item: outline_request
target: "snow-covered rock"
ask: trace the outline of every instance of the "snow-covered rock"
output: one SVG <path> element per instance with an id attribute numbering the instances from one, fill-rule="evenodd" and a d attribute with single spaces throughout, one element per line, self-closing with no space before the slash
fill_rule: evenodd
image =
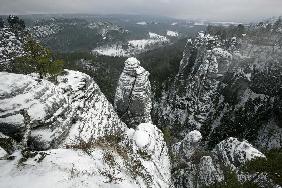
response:
<path id="1" fill-rule="evenodd" d="M 226 169 L 231 169 L 238 174 L 241 167 L 248 161 L 258 158 L 264 158 L 265 156 L 246 141 L 239 142 L 238 139 L 231 137 L 217 144 L 215 148 L 210 152 L 199 152 L 202 148 L 199 147 L 199 144 L 194 146 L 189 143 L 190 148 L 190 152 L 187 154 L 186 158 L 182 157 L 182 163 L 178 164 L 174 164 L 176 169 L 173 173 L 173 181 L 176 187 L 181 187 L 185 186 L 184 182 L 191 187 L 199 187 L 208 186 L 225 180 L 225 175 Z M 199 141 L 200 135 L 199 133 L 195 134 L 190 134 L 191 141 Z M 181 167 L 179 168 L 179 164 Z"/>
<path id="2" fill-rule="evenodd" d="M 281 128 L 272 120 L 260 129 L 258 133 L 258 136 L 254 144 L 256 146 L 260 148 L 261 149 L 267 150 L 272 149 L 277 149 L 282 148 L 282 136 L 281 138 L 282 132 L 282 128 Z"/>
<path id="3" fill-rule="evenodd" d="M 134 152 L 135 150 L 145 159 L 143 163 L 147 170 L 152 173 L 157 175 L 153 181 L 157 185 L 168 186 L 172 186 L 170 176 L 171 178 L 170 159 L 168 154 L 168 150 L 165 143 L 162 132 L 154 125 L 150 123 L 143 123 L 137 126 L 135 131 L 132 135 Z"/>
<path id="4" fill-rule="evenodd" d="M 2 151 L 2 153 L 9 154 L 13 153 L 17 148 L 16 143 L 16 141 L 10 137 L 0 132 L 0 148 L 4 149 Z"/>
<path id="5" fill-rule="evenodd" d="M 53 83 L 44 79 L 38 79 L 38 75 L 23 75 L 4 72 L 0 72 L 0 80 L 6 80 L 0 83 L 0 133 L 0 148 L 0 157 L 11 160 L 0 160 L 0 185 L 4 187 L 83 187 L 171 187 L 170 165 L 168 151 L 162 132 L 153 124 L 140 124 L 136 130 L 130 129 L 122 122 L 95 82 L 88 75 L 66 69 L 64 74 L 58 77 L 58 83 Z M 141 75 L 146 71 L 141 68 L 136 59 L 127 62 L 127 69 L 135 71 L 137 75 Z M 137 77 L 136 83 L 143 84 L 142 79 Z M 13 137 L 18 140 L 15 142 L 6 135 Z M 23 143 L 26 137 L 27 147 Z M 139 91 L 137 84 L 135 92 Z"/>
<path id="6" fill-rule="evenodd" d="M 144 148 L 149 145 L 151 140 L 150 141 L 150 137 L 149 135 L 146 131 L 142 130 L 140 130 L 138 129 L 134 134 L 134 139 L 137 146 L 137 147 L 142 148 Z"/>
<path id="7" fill-rule="evenodd" d="M 202 32 L 201 31 L 195 39 L 188 39 L 183 53 L 183 57 L 180 63 L 179 71 L 175 78 L 167 81 L 163 84 L 166 89 L 161 92 L 161 97 L 153 99 L 153 119 L 162 126 L 174 127 L 175 125 L 184 127 L 177 129 L 179 131 L 176 137 L 176 141 L 180 141 L 191 131 L 196 129 L 201 131 L 210 148 L 212 148 L 221 141 L 231 136 L 246 139 L 259 149 L 268 149 L 281 147 L 281 138 L 278 136 L 281 131 L 281 106 L 282 106 L 280 94 L 281 77 L 279 76 L 282 69 L 281 64 L 281 58 L 282 50 L 277 46 L 272 49 L 269 47 L 270 43 L 276 44 L 274 37 L 269 40 L 265 36 L 265 42 L 260 43 L 252 42 L 256 40 L 255 36 L 250 35 L 243 38 L 237 37 L 223 38 Z M 264 40 L 263 35 L 260 39 Z M 271 34 L 275 36 L 278 34 Z"/>
<path id="8" fill-rule="evenodd" d="M 115 98 L 115 107 L 118 113 L 122 120 L 126 122 L 128 126 L 134 127 L 140 123 L 144 123 L 151 122 L 151 118 L 150 114 L 151 110 L 151 88 L 149 78 L 149 74 L 144 68 L 140 66 L 140 62 L 135 58 L 130 58 L 125 61 L 124 69 L 120 77 L 117 88 Z"/>
<path id="9" fill-rule="evenodd" d="M 202 136 L 200 132 L 195 130 L 188 133 L 184 139 L 180 142 L 175 144 L 173 150 L 173 154 L 176 158 L 180 157 L 180 160 L 174 161 L 173 166 L 177 169 L 173 173 L 173 181 L 176 187 L 185 187 L 185 186 L 193 188 L 196 187 L 208 186 L 214 183 L 223 181 L 224 179 L 223 171 L 220 169 L 220 165 L 216 163 L 213 159 L 210 154 L 201 152 L 202 148 L 200 147 Z"/>
<path id="10" fill-rule="evenodd" d="M 198 185 L 201 186 L 208 186 L 218 182 L 222 182 L 224 179 L 223 171 L 219 169 L 219 165 L 215 165 L 211 156 L 203 156 L 200 161 L 199 166 L 199 178 Z"/>
<path id="11" fill-rule="evenodd" d="M 72 143 L 82 139 L 86 141 L 119 131 L 124 130 L 126 126 L 120 121 L 111 105 L 106 99 L 95 82 L 87 75 L 73 71 L 66 71 L 65 75 L 58 77 L 58 84 L 56 85 L 46 80 L 40 80 L 33 76 L 7 73 L 3 72 L 0 73 L 0 79 L 7 81 L 0 84 L 0 93 L 1 97 L 0 102 L 1 106 L 0 121 L 1 126 L 0 131 L 8 135 L 13 136 L 17 133 L 23 135 L 26 130 L 25 119 L 20 111 L 26 110 L 30 120 L 31 130 L 30 138 L 34 146 L 30 147 L 41 146 L 35 149 L 47 149 L 51 147 L 55 147 L 62 143 L 62 139 L 66 143 Z"/>
<path id="12" fill-rule="evenodd" d="M 87 148 L 79 148 L 83 145 L 73 145 L 70 149 L 60 148 L 37 152 L 14 152 L 15 159 L 10 161 L 0 160 L 0 166 L 2 170 L 0 173 L 0 185 L 6 187 L 16 187 L 20 186 L 31 187 L 83 187 L 130 187 L 134 188 L 139 187 L 170 187 L 171 183 L 170 166 L 167 148 L 164 141 L 161 131 L 151 124 L 140 124 L 139 129 L 147 132 L 150 137 L 150 149 L 141 151 L 139 147 L 135 145 L 135 136 L 128 134 L 124 138 L 120 143 L 110 140 L 100 140 Z M 34 181 L 29 181 L 31 177 Z M 10 180 L 13 176 L 13 181 Z"/>
<path id="13" fill-rule="evenodd" d="M 0 149 L 0 159 L 7 155 L 7 153 L 1 146 Z"/>
<path id="14" fill-rule="evenodd" d="M 246 141 L 242 141 L 242 142 L 235 138 L 231 137 L 217 144 L 213 151 L 216 155 L 220 161 L 224 163 L 224 165 L 234 168 L 238 167 L 243 164 L 244 164 L 248 161 L 258 158 L 263 158 L 266 156 L 263 154 Z"/>
<path id="15" fill-rule="evenodd" d="M 213 160 L 211 156 L 202 156 L 197 163 L 189 162 L 184 164 L 183 163 L 181 167 L 175 167 L 178 169 L 174 171 L 172 175 L 174 186 L 177 188 L 187 187 L 191 188 L 204 187 L 209 186 L 215 183 L 221 182 L 224 180 L 224 176 L 223 172 L 220 168 L 220 165 L 219 165 Z"/>
<path id="16" fill-rule="evenodd" d="M 199 147 L 202 137 L 201 133 L 199 131 L 195 130 L 190 132 L 189 132 L 182 141 L 177 143 L 173 146 L 173 150 L 175 154 L 176 155 L 180 156 L 183 160 L 185 160 L 189 161 L 191 157 L 194 153 Z"/>
<path id="17" fill-rule="evenodd" d="M 220 56 L 224 58 L 228 58 L 231 59 L 232 58 L 232 54 L 227 51 L 222 49 L 223 48 L 215 48 L 213 49 L 212 50 L 212 51 L 215 55 Z"/>
<path id="18" fill-rule="evenodd" d="M 63 149 L 54 149 L 43 152 L 35 153 L 34 156 L 24 160 L 21 153 L 14 153 L 15 159 L 11 161 L 1 160 L 0 163 L 1 170 L 0 175 L 0 183 L 1 187 L 29 187 L 33 188 L 42 187 L 42 188 L 57 187 L 67 188 L 72 187 L 114 187 L 118 188 L 127 187 L 131 188 L 144 187 L 169 187 L 170 182 L 169 169 L 162 166 L 158 167 L 154 166 L 153 160 L 146 161 L 142 161 L 139 159 L 127 159 L 115 152 L 104 148 L 96 148 L 87 153 L 81 150 Z M 162 174 L 156 170 L 161 170 Z M 130 172 L 134 170 L 137 172 Z"/>
<path id="19" fill-rule="evenodd" d="M 241 174 L 239 167 L 247 161 L 264 156 L 259 150 L 281 149 L 281 132 L 282 118 L 281 85 L 282 81 L 281 76 L 282 67 L 281 60 L 282 51 L 277 42 L 277 38 L 281 38 L 281 34 L 273 29 L 281 26 L 281 20 L 272 25 L 264 24 L 257 30 L 252 27 L 252 31 L 243 37 L 241 33 L 230 36 L 232 32 L 223 29 L 220 35 L 216 27 L 214 31 L 200 32 L 196 37 L 187 41 L 180 64 L 178 74 L 162 83 L 161 97 L 156 95 L 153 101 L 153 121 L 171 131 L 172 139 L 172 153 L 176 159 L 172 161 L 173 171 L 173 181 L 176 187 L 195 187 L 200 173 L 204 177 L 202 181 L 198 182 L 201 187 L 223 179 L 221 175 L 216 177 L 213 172 L 224 171 L 222 164 L 234 170 L 237 175 Z M 189 147 L 191 142 L 187 142 L 186 154 L 182 146 L 193 129 L 201 132 L 202 140 L 195 146 Z M 203 169 L 208 169 L 201 172 L 199 163 L 202 159 L 206 165 Z M 267 27 L 274 28 L 260 32 Z"/>
<path id="20" fill-rule="evenodd" d="M 219 60 L 221 54 L 212 51 L 212 46 L 216 46 L 218 42 L 215 37 L 201 33 L 193 40 L 189 39 L 187 42 L 180 65 L 178 74 L 170 84 L 167 91 L 162 93 L 163 96 L 154 104 L 154 112 L 158 118 L 161 124 L 170 124 L 168 125 L 178 124 L 186 128 L 188 130 L 181 130 L 188 132 L 196 129 L 200 129 L 202 124 L 205 120 L 212 106 L 213 96 L 216 92 L 219 84 L 218 75 L 219 71 L 222 66 Z"/>

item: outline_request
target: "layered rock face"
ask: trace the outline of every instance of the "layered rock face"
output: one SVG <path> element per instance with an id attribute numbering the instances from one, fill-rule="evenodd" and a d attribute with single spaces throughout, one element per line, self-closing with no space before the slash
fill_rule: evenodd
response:
<path id="1" fill-rule="evenodd" d="M 114 105 L 120 117 L 128 126 L 135 127 L 140 123 L 144 123 L 151 122 L 151 114 L 150 116 L 152 102 L 151 101 L 151 87 L 149 79 L 149 73 L 144 68 L 140 66 L 140 62 L 135 58 L 130 58 L 125 61 L 124 69 L 120 77 L 117 88 L 115 98 Z"/>
<path id="2" fill-rule="evenodd" d="M 217 155 L 218 161 L 220 161 L 225 164 L 223 165 L 229 166 L 232 168 L 237 168 L 244 163 L 253 159 L 261 157 L 265 157 L 261 152 L 256 149 L 250 144 L 246 141 L 240 141 L 235 138 L 231 137 L 225 140 L 216 145 L 212 152 Z"/>
<path id="3" fill-rule="evenodd" d="M 155 126 L 151 124 L 141 124 L 134 129 L 129 129 L 119 118 L 111 104 L 107 101 L 97 85 L 88 75 L 76 71 L 65 70 L 65 74 L 58 77 L 58 83 L 54 84 L 45 79 L 38 79 L 38 75 L 23 75 L 4 72 L 0 72 L 0 80 L 4 80 L 0 85 L 0 159 L 0 168 L 5 170 L 0 171 L 0 185 L 4 187 L 92 187 L 171 187 L 170 165 L 167 148 L 161 131 Z M 13 176 L 13 181 L 9 178 Z"/>
<path id="4" fill-rule="evenodd" d="M 179 138 L 184 137 L 190 131 L 196 129 L 200 129 L 203 123 L 206 119 L 210 110 L 213 108 L 212 101 L 217 92 L 217 89 L 220 83 L 218 79 L 226 71 L 224 67 L 228 66 L 228 62 L 231 58 L 232 55 L 227 51 L 221 48 L 220 47 L 220 43 L 217 38 L 210 35 L 201 34 L 193 40 L 189 39 L 186 45 L 178 74 L 169 84 L 171 85 L 167 91 L 163 91 L 162 97 L 154 104 L 154 117 L 157 117 L 158 124 L 165 125 L 177 125 L 178 129 L 176 132 L 180 132 Z"/>
<path id="5" fill-rule="evenodd" d="M 59 146 L 63 141 L 69 143 L 77 142 L 80 139 L 86 141 L 117 132 L 122 131 L 127 127 L 123 124 L 115 113 L 111 105 L 106 99 L 95 82 L 88 76 L 79 72 L 67 71 L 65 76 L 59 76 L 57 86 L 46 80 L 40 80 L 35 77 L 17 74 L 1 72 L 0 74 L 1 80 L 6 80 L 1 85 L 1 99 L 0 131 L 12 137 L 17 140 L 20 140 L 29 126 L 31 131 L 30 134 L 30 148 L 41 150 Z M 25 117 L 21 112 L 23 109 L 26 113 Z M 28 117 L 29 121 L 25 122 Z"/>
<path id="6" fill-rule="evenodd" d="M 246 161 L 265 156 L 257 150 L 265 151 L 273 149 L 281 149 L 281 121 L 282 114 L 281 107 L 281 78 L 282 66 L 281 59 L 282 51 L 277 40 L 281 35 L 281 21 L 274 24 L 269 22 L 268 26 L 272 29 L 265 30 L 267 24 L 249 29 L 248 34 L 233 35 L 231 30 L 222 29 L 222 33 L 226 32 L 229 36 L 219 36 L 217 31 L 214 36 L 206 33 L 199 33 L 196 38 L 188 40 L 183 55 L 179 71 L 175 78 L 166 82 L 161 98 L 155 98 L 153 106 L 153 121 L 161 126 L 170 130 L 173 136 L 171 149 L 175 160 L 172 161 L 173 171 L 173 180 L 176 187 L 190 187 L 211 185 L 224 180 L 224 166 L 232 169 L 239 178 L 242 172 L 238 170 Z M 241 176 L 247 178 L 247 174 Z"/>
<path id="7" fill-rule="evenodd" d="M 231 137 L 219 143 L 215 147 L 212 151 L 207 151 L 200 146 L 202 141 L 201 139 L 202 137 L 200 132 L 196 131 L 191 131 L 184 140 L 174 145 L 174 156 L 181 157 L 174 161 L 173 160 L 173 165 L 172 176 L 175 187 L 187 187 L 191 188 L 196 187 L 202 187 L 219 184 L 225 180 L 226 169 L 230 169 L 234 171 L 239 174 L 240 168 L 247 162 L 254 159 L 259 158 L 265 158 L 265 156 L 246 141 L 238 141 L 238 139 Z M 241 177 L 248 178 L 249 174 L 241 174 Z M 188 146 L 188 149 L 182 146 Z"/>
<path id="8" fill-rule="evenodd" d="M 177 135 L 176 139 L 181 140 L 191 131 L 196 129 L 201 131 L 206 142 L 210 150 L 218 143 L 226 138 L 234 136 L 242 139 L 246 139 L 259 148 L 264 149 L 281 148 L 281 140 L 278 136 L 281 132 L 281 97 L 280 90 L 281 78 L 280 73 L 282 70 L 280 57 L 282 52 L 278 45 L 272 49 L 263 42 L 259 43 L 252 42 L 256 39 L 252 35 L 241 38 L 232 38 L 223 40 L 217 37 L 201 33 L 194 40 L 188 40 L 180 66 L 179 74 L 174 79 L 168 83 L 169 86 L 167 90 L 163 90 L 162 97 L 154 101 L 153 116 L 153 120 L 162 126 L 166 126 L 173 130 Z M 276 41 L 267 41 L 275 43 Z"/>

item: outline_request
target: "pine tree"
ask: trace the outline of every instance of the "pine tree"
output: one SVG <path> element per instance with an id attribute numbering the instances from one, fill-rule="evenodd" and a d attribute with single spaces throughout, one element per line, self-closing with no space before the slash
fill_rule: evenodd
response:
<path id="1" fill-rule="evenodd" d="M 16 59 L 16 62 L 19 69 L 23 69 L 22 71 L 25 73 L 36 72 L 39 74 L 40 78 L 41 79 L 48 74 L 53 77 L 55 77 L 62 71 L 64 62 L 60 60 L 54 60 L 54 59 L 50 50 L 42 46 L 41 44 L 30 38 L 25 42 L 24 46 L 24 50 L 26 53 L 25 55 Z"/>

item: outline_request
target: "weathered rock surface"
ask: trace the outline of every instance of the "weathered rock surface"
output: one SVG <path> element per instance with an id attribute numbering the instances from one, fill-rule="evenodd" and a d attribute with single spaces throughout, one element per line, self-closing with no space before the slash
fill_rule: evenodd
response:
<path id="1" fill-rule="evenodd" d="M 124 69 L 121 75 L 119 80 L 118 85 L 116 92 L 114 105 L 120 117 L 128 126 L 135 127 L 140 123 L 144 123 L 151 122 L 151 114 L 150 116 L 151 108 L 151 87 L 149 79 L 149 73 L 144 68 L 140 66 L 140 62 L 135 58 L 130 58 L 125 61 Z"/>
<path id="2" fill-rule="evenodd" d="M 189 160 L 196 150 L 197 149 L 200 147 L 200 143 L 201 143 L 202 136 L 200 132 L 196 130 L 195 130 L 188 133 L 183 140 L 173 145 L 173 149 L 174 155 L 176 155 L 183 159 L 185 161 Z"/>
<path id="3" fill-rule="evenodd" d="M 210 152 L 204 151 L 203 148 L 199 147 L 201 135 L 200 133 L 196 133 L 193 131 L 188 134 L 190 138 L 197 138 L 195 139 L 184 139 L 179 145 L 187 144 L 189 146 L 189 150 L 185 150 L 181 147 L 176 147 L 174 153 L 180 153 L 181 159 L 173 162 L 174 166 L 172 176 L 175 187 L 202 187 L 212 185 L 224 181 L 226 177 L 225 176 L 226 169 L 230 169 L 234 171 L 239 174 L 239 169 L 248 161 L 258 158 L 264 158 L 265 156 L 246 141 L 239 142 L 237 138 L 229 138 L 217 144 L 215 148 Z M 241 177 L 247 178 L 249 175 L 241 175 Z M 186 153 L 183 151 L 186 151 L 187 155 L 182 155 Z"/>
<path id="4" fill-rule="evenodd" d="M 66 69 L 64 75 L 58 77 L 58 83 L 54 84 L 44 79 L 40 80 L 36 75 L 23 75 L 4 72 L 0 72 L 0 80 L 6 80 L 0 83 L 0 133 L 0 158 L 5 160 L 0 160 L 0 185 L 6 187 L 87 187 L 171 187 L 170 165 L 167 148 L 161 131 L 155 126 L 151 124 L 140 124 L 136 130 L 128 128 L 119 118 L 111 104 L 107 101 L 97 85 L 88 75 Z"/>
<path id="5" fill-rule="evenodd" d="M 189 39 L 184 51 L 178 74 L 174 79 L 169 81 L 167 89 L 162 91 L 162 96 L 154 100 L 153 117 L 153 121 L 159 125 L 169 127 L 174 133 L 176 141 L 181 141 L 191 130 L 199 130 L 202 134 L 205 141 L 205 145 L 210 149 L 214 148 L 219 142 L 230 137 L 234 137 L 247 140 L 257 148 L 269 150 L 275 148 L 281 148 L 281 137 L 277 136 L 281 133 L 282 102 L 281 104 L 281 73 L 282 69 L 281 59 L 282 49 L 275 45 L 274 37 L 270 40 L 264 39 L 269 43 L 273 43 L 274 47 L 272 48 L 264 42 L 255 43 L 256 38 L 252 35 L 243 37 L 234 37 L 223 39 L 217 36 L 212 36 L 209 34 L 200 33 L 195 39 Z M 264 40 L 263 35 L 260 37 Z"/>
<path id="6" fill-rule="evenodd" d="M 140 140 L 133 129 L 128 129 L 122 136 L 118 134 L 120 141 L 114 140 L 118 137 L 113 136 L 109 137 L 104 137 L 93 143 L 79 143 L 76 145 L 71 145 L 67 148 L 60 148 L 37 152 L 21 152 L 17 151 L 12 154 L 15 159 L 10 161 L 4 160 L 0 160 L 0 166 L 2 170 L 0 173 L 0 185 L 4 187 L 17 187 L 21 186 L 30 187 L 78 187 L 141 187 L 173 187 L 171 182 L 170 165 L 167 148 L 160 130 L 151 124 L 141 124 L 137 130 L 146 132 L 149 138 L 145 148 L 137 144 L 136 140 Z M 14 177 L 12 182 L 10 177 Z M 34 181 L 29 181 L 31 177 Z"/>
<path id="7" fill-rule="evenodd" d="M 192 40 L 188 40 L 180 66 L 179 72 L 175 79 L 169 82 L 168 90 L 162 92 L 162 97 L 154 102 L 154 118 L 160 125 L 169 127 L 175 136 L 174 140 L 178 142 L 172 146 L 173 155 L 177 160 L 172 161 L 173 170 L 172 174 L 175 187 L 193 187 L 210 185 L 224 180 L 224 166 L 232 169 L 242 179 L 253 179 L 247 174 L 242 175 L 238 169 L 248 161 L 264 155 L 256 149 L 263 150 L 277 149 L 281 148 L 281 128 L 280 124 L 281 108 L 281 97 L 279 93 L 281 80 L 281 60 L 279 56 L 282 52 L 277 46 L 272 50 L 263 44 L 250 44 L 251 39 L 233 38 L 223 41 L 208 34 L 199 33 L 198 37 Z M 257 180 L 263 185 L 271 180 Z M 197 141 L 193 141 L 192 136 L 199 135 Z M 201 134 L 194 134 L 197 129 Z"/>
<path id="8" fill-rule="evenodd" d="M 79 72 L 67 71 L 66 75 L 58 77 L 58 86 L 46 80 L 40 80 L 35 77 L 24 75 L 1 72 L 0 79 L 6 82 L 1 82 L 0 91 L 1 98 L 0 101 L 1 106 L 0 121 L 0 131 L 5 134 L 14 137 L 18 135 L 16 139 L 21 139 L 27 129 L 25 121 L 26 117 L 24 117 L 20 110 L 26 110 L 29 121 L 31 131 L 29 141 L 29 147 L 40 150 L 58 147 L 62 142 L 69 143 L 77 142 L 80 138 L 86 141 L 124 130 L 126 126 L 119 119 L 115 113 L 111 105 L 106 99 L 95 82 L 88 76 Z"/>
<path id="9" fill-rule="evenodd" d="M 216 146 L 213 150 L 213 151 L 216 155 L 218 157 L 218 161 L 221 161 L 226 166 L 228 166 L 234 168 L 240 167 L 240 165 L 244 164 L 248 161 L 261 157 L 265 158 L 265 155 L 263 154 L 252 146 L 252 145 L 245 141 L 240 141 L 237 139 L 232 137 L 225 140 L 224 140 L 218 144 Z"/>
<path id="10" fill-rule="evenodd" d="M 189 39 L 187 42 L 180 65 L 179 71 L 174 80 L 169 83 L 168 91 L 163 91 L 162 96 L 158 101 L 155 101 L 154 108 L 154 117 L 157 117 L 157 122 L 162 125 L 178 125 L 177 133 L 180 129 L 179 138 L 183 138 L 188 132 L 196 129 L 199 130 L 206 119 L 209 113 L 213 108 L 213 99 L 215 94 L 216 96 L 219 83 L 219 77 L 227 70 L 228 64 L 232 57 L 232 55 L 227 51 L 220 47 L 221 45 L 217 38 L 210 35 L 206 35 L 201 33 L 193 40 Z"/>

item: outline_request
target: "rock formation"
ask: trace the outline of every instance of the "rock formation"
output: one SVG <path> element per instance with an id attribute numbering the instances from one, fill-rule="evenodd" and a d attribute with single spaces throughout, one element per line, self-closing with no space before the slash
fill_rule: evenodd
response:
<path id="1" fill-rule="evenodd" d="M 213 36 L 207 33 L 199 33 L 196 38 L 188 40 L 183 55 L 178 74 L 166 83 L 167 87 L 162 91 L 162 96 L 154 100 L 153 118 L 155 122 L 173 132 L 173 139 L 171 148 L 173 156 L 172 164 L 173 168 L 172 172 L 173 182 L 176 187 L 197 187 L 206 186 L 224 181 L 226 177 L 226 168 L 231 169 L 243 183 L 247 179 L 257 179 L 260 186 L 271 185 L 271 180 L 264 177 L 253 177 L 249 174 L 245 174 L 239 169 L 248 161 L 266 156 L 258 150 L 281 149 L 281 124 L 281 85 L 281 58 L 282 50 L 277 46 L 273 37 L 270 41 L 265 35 L 282 35 L 275 33 L 261 34 L 261 39 L 265 42 L 258 42 L 256 37 L 251 35 L 222 38 L 218 35 Z M 273 43 L 274 47 L 270 49 L 268 43 Z M 253 28 L 255 32 L 257 28 Z"/>
<path id="2" fill-rule="evenodd" d="M 40 150 L 52 148 L 62 144 L 62 139 L 66 142 L 77 142 L 79 138 L 86 141 L 124 130 L 126 126 L 119 119 L 115 113 L 111 105 L 106 99 L 94 81 L 87 75 L 77 72 L 71 71 L 67 71 L 66 75 L 58 77 L 58 86 L 46 80 L 39 80 L 35 77 L 17 74 L 1 72 L 0 74 L 1 80 L 7 80 L 1 84 L 1 97 L 0 131 L 5 134 L 12 137 L 17 140 L 24 136 L 26 130 L 25 123 L 25 118 L 21 112 L 22 110 L 26 111 L 26 116 L 30 117 L 30 127 L 31 131 L 29 141 L 29 147 Z"/>
<path id="3" fill-rule="evenodd" d="M 132 127 L 136 127 L 138 124 L 151 122 L 151 114 L 150 116 L 151 109 L 151 88 L 149 78 L 149 74 L 144 68 L 140 66 L 140 62 L 135 58 L 130 58 L 125 61 L 124 69 L 121 75 L 119 80 L 118 85 L 116 92 L 114 105 L 120 117 L 128 126 Z"/>
<path id="4" fill-rule="evenodd" d="M 265 156 L 246 141 L 239 142 L 238 139 L 232 137 L 225 140 L 216 145 L 216 146 L 213 150 L 209 152 L 200 146 L 202 137 L 199 131 L 192 131 L 186 136 L 184 140 L 174 146 L 174 155 L 181 158 L 173 161 L 173 172 L 172 176 L 175 187 L 200 187 L 213 185 L 224 181 L 226 177 L 225 178 L 226 169 L 231 169 L 239 174 L 240 167 L 248 161 L 258 158 L 264 158 Z M 241 175 L 241 179 L 243 177 L 248 177 L 248 175 Z"/>
<path id="5" fill-rule="evenodd" d="M 161 131 L 154 125 L 148 123 L 137 126 L 136 130 L 128 128 L 120 119 L 97 85 L 88 75 L 66 69 L 64 75 L 59 76 L 57 85 L 44 79 L 38 79 L 36 75 L 23 75 L 4 72 L 0 72 L 0 80 L 6 80 L 0 83 L 0 157 L 0 166 L 1 170 L 0 175 L 0 185 L 4 187 L 16 187 L 20 186 L 27 187 L 91 187 L 95 186 L 102 187 L 171 187 L 170 163 L 168 155 L 168 150 Z M 136 83 L 142 83 L 138 77 Z M 13 176 L 13 181 L 9 178 Z M 134 92 L 137 92 L 137 86 Z"/>
<path id="6" fill-rule="evenodd" d="M 264 43 L 252 43 L 255 39 L 253 35 L 242 37 L 231 37 L 226 39 L 222 39 L 218 36 L 213 36 L 209 34 L 200 33 L 195 39 L 188 39 L 178 73 L 174 79 L 166 83 L 168 89 L 162 91 L 162 96 L 154 100 L 153 119 L 155 124 L 173 129 L 177 141 L 182 140 L 190 131 L 199 130 L 202 134 L 208 148 L 211 149 L 221 141 L 230 137 L 236 137 L 240 139 L 245 139 L 260 149 L 264 149 L 281 148 L 281 138 L 278 136 L 281 132 L 281 90 L 281 77 L 279 72 L 282 72 L 281 59 L 282 50 L 277 46 L 272 49 Z"/>

